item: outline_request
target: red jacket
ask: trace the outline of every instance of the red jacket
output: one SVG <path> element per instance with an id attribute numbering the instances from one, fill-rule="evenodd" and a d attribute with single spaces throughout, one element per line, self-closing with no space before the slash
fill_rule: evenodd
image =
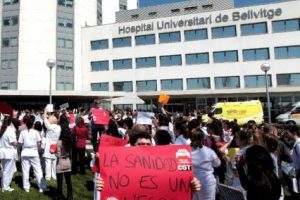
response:
<path id="1" fill-rule="evenodd" d="M 84 125 L 78 124 L 80 125 L 76 125 L 73 130 L 73 134 L 75 134 L 76 140 L 76 148 L 83 149 L 84 147 L 85 149 L 86 143 L 87 138 L 88 140 L 89 132 L 88 128 Z"/>

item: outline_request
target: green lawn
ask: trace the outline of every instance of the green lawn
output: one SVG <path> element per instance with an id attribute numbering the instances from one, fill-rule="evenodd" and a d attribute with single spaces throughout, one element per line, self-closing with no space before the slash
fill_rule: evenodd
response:
<path id="1" fill-rule="evenodd" d="M 48 185 L 49 191 L 42 194 L 39 193 L 36 185 L 33 180 L 32 182 L 31 180 L 31 188 L 29 193 L 26 193 L 22 188 L 22 178 L 20 173 L 17 173 L 14 178 L 12 184 L 12 188 L 16 189 L 14 191 L 9 193 L 9 192 L 4 193 L 0 192 L 0 199 L 3 200 L 45 200 L 52 199 L 56 194 L 56 182 L 52 181 L 53 182 L 48 182 Z M 89 172 L 88 171 L 86 175 L 72 175 L 73 195 L 75 200 L 79 199 L 82 200 L 89 200 L 93 199 L 93 184 L 92 182 L 93 178 L 93 174 Z M 64 181 L 64 193 L 66 197 L 66 186 Z"/>

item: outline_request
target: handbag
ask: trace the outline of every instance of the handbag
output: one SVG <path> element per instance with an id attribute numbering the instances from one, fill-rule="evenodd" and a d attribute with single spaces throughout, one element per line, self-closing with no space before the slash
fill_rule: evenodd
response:
<path id="1" fill-rule="evenodd" d="M 53 154 L 57 153 L 57 144 L 51 144 L 50 147 L 49 152 Z"/>
<path id="2" fill-rule="evenodd" d="M 71 162 L 69 157 L 59 157 L 58 160 L 57 167 L 57 171 L 66 171 L 71 170 Z"/>

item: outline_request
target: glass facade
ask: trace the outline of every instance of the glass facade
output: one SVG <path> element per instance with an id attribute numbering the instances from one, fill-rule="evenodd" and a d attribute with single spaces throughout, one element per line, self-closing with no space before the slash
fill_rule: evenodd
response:
<path id="1" fill-rule="evenodd" d="M 136 58 L 136 68 L 145 68 L 156 67 L 156 57 L 144 57 L 140 58 Z"/>
<path id="2" fill-rule="evenodd" d="M 113 85 L 114 91 L 130 92 L 134 91 L 133 90 L 133 86 L 132 81 L 125 81 L 123 82 L 114 82 Z"/>
<path id="3" fill-rule="evenodd" d="M 2 47 L 17 47 L 18 45 L 18 38 L 16 37 L 10 37 L 8 38 L 2 38 Z"/>
<path id="4" fill-rule="evenodd" d="M 91 83 L 91 90 L 94 91 L 109 91 L 109 83 L 107 82 L 102 82 L 100 83 Z"/>
<path id="5" fill-rule="evenodd" d="M 155 44 L 155 34 L 149 34 L 151 35 L 146 35 L 136 36 L 135 39 L 135 44 L 136 46 L 145 45 L 150 45 Z"/>
<path id="6" fill-rule="evenodd" d="M 73 49 L 73 40 L 64 38 L 57 38 L 57 46 L 58 48 Z"/>
<path id="7" fill-rule="evenodd" d="M 109 45 L 108 40 L 106 39 L 104 40 L 99 40 L 91 41 L 91 50 L 95 50 L 108 49 Z"/>
<path id="8" fill-rule="evenodd" d="M 167 56 L 160 56 L 160 66 L 164 67 L 169 66 L 178 66 L 182 65 L 182 60 L 181 55 L 169 55 Z"/>
<path id="9" fill-rule="evenodd" d="M 179 31 L 178 32 L 174 32 L 162 33 L 159 34 L 159 39 L 160 43 L 166 43 L 181 42 L 181 35 Z"/>
<path id="10" fill-rule="evenodd" d="M 64 18 L 57 18 L 57 25 L 60 27 L 69 28 L 73 28 L 73 21 L 72 19 Z"/>
<path id="11" fill-rule="evenodd" d="M 121 59 L 119 60 L 113 60 L 113 68 L 114 70 L 127 69 L 132 69 L 132 59 Z"/>
<path id="12" fill-rule="evenodd" d="M 222 38 L 236 37 L 237 33 L 236 35 L 236 26 L 226 26 L 222 27 L 218 27 L 212 28 L 212 37 L 213 39 Z"/>
<path id="13" fill-rule="evenodd" d="M 186 54 L 186 65 L 191 65 L 204 64 L 209 63 L 209 53 L 196 53 L 194 54 Z"/>
<path id="14" fill-rule="evenodd" d="M 246 24 L 242 24 L 241 27 L 241 35 L 244 36 L 252 35 L 267 34 L 268 32 L 267 23 L 265 22 L 263 22 L 261 23 Z"/>
<path id="15" fill-rule="evenodd" d="M 291 46 L 279 47 L 275 47 L 275 59 L 285 59 L 300 58 L 300 45 L 296 45 L 298 46 Z"/>
<path id="16" fill-rule="evenodd" d="M 188 78 L 187 81 L 187 89 L 189 90 L 206 89 L 210 89 L 211 87 L 210 80 L 211 79 L 207 77 L 205 78 Z"/>
<path id="17" fill-rule="evenodd" d="M 268 60 L 270 58 L 269 53 L 269 48 L 262 48 L 258 49 L 247 49 L 243 50 L 243 61 L 253 61 L 264 60 Z"/>
<path id="18" fill-rule="evenodd" d="M 181 79 L 167 79 L 165 80 L 161 80 L 161 90 L 169 91 L 174 90 L 183 90 L 183 80 Z"/>
<path id="19" fill-rule="evenodd" d="M 115 38 L 111 41 L 113 41 L 113 48 L 129 47 L 131 47 L 131 37 L 125 37 L 121 38 Z"/>
<path id="20" fill-rule="evenodd" d="M 266 84 L 265 75 L 248 75 L 250 76 L 245 76 L 244 79 L 245 84 L 245 88 L 260 88 L 265 87 Z M 271 75 L 266 76 L 268 77 L 268 86 L 271 87 L 272 85 L 272 80 Z"/>
<path id="21" fill-rule="evenodd" d="M 157 81 L 155 80 L 146 80 L 144 81 L 136 81 L 137 92 L 153 91 L 157 91 Z"/>
<path id="22" fill-rule="evenodd" d="M 56 89 L 60 91 L 67 90 L 73 90 L 73 84 L 68 82 L 57 82 Z"/>
<path id="23" fill-rule="evenodd" d="M 93 61 L 95 62 L 91 62 L 91 71 L 108 71 L 109 69 L 109 61 Z"/>
<path id="24" fill-rule="evenodd" d="M 227 77 L 215 77 L 215 88 L 218 89 L 227 89 L 240 88 L 240 80 L 238 76 L 231 76 Z"/>
<path id="25" fill-rule="evenodd" d="M 213 52 L 213 56 L 215 64 L 216 63 L 233 62 L 238 62 L 238 51 L 236 50 L 232 50 L 234 51 L 227 51 Z"/>
<path id="26" fill-rule="evenodd" d="M 299 31 L 300 29 L 300 19 L 287 19 L 289 20 L 285 20 L 273 21 L 272 23 L 272 27 L 273 33 L 288 32 L 295 31 Z"/>
<path id="27" fill-rule="evenodd" d="M 207 29 L 193 29 L 195 30 L 190 30 L 184 31 L 185 39 L 185 41 L 190 41 L 203 40 L 208 39 Z"/>
<path id="28" fill-rule="evenodd" d="M 277 74 L 277 85 L 280 86 L 300 86 L 300 73 L 297 73 L 293 74 Z"/>

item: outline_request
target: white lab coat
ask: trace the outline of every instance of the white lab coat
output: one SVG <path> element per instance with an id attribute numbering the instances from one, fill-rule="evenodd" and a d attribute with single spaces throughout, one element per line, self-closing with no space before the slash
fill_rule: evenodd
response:
<path id="1" fill-rule="evenodd" d="M 57 144 L 58 141 L 60 136 L 61 131 L 61 127 L 59 125 L 55 124 L 50 124 L 50 122 L 45 117 L 44 121 L 45 127 L 46 125 L 45 142 L 45 146 L 44 153 L 43 157 L 45 158 L 45 169 L 46 179 L 49 180 L 52 178 L 56 180 L 56 170 L 57 158 L 55 155 L 55 154 L 50 153 L 50 148 L 51 144 Z"/>
<path id="2" fill-rule="evenodd" d="M 10 186 L 13 176 L 16 171 L 16 167 L 15 163 L 17 156 L 17 149 L 11 144 L 17 142 L 16 135 L 16 131 L 12 124 L 11 126 L 8 126 L 6 130 L 0 139 L 0 152 L 1 166 L 3 170 L 2 175 L 3 173 L 2 180 L 2 190 L 9 190 Z"/>
<path id="3" fill-rule="evenodd" d="M 29 177 L 30 167 L 32 166 L 38 185 L 39 189 L 43 189 L 42 183 L 43 175 L 41 167 L 41 165 L 38 152 L 38 143 L 41 142 L 41 138 L 39 132 L 33 129 L 24 129 L 20 134 L 20 136 L 18 141 L 21 145 L 22 143 L 21 161 L 23 177 L 23 186 L 24 190 L 29 191 L 30 187 Z"/>

